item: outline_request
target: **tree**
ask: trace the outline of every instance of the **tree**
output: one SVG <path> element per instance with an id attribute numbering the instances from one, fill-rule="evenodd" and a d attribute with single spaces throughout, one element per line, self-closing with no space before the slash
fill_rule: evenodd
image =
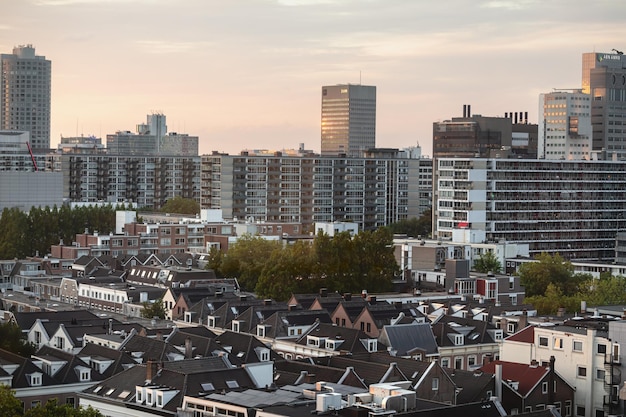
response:
<path id="1" fill-rule="evenodd" d="M 166 312 L 162 298 L 160 298 L 155 301 L 151 303 L 147 301 L 142 303 L 143 307 L 141 313 L 142 317 L 151 319 L 154 318 L 165 319 L 166 315 Z"/>
<path id="2" fill-rule="evenodd" d="M 432 210 L 428 209 L 418 218 L 414 217 L 398 221 L 387 226 L 393 234 L 406 234 L 407 236 L 416 237 L 420 236 L 427 237 L 431 235 L 432 231 Z"/>
<path id="3" fill-rule="evenodd" d="M 45 405 L 39 405 L 24 412 L 23 407 L 20 400 L 15 396 L 15 392 L 8 386 L 4 385 L 0 385 L 0 415 L 3 417 L 104 417 L 99 411 L 90 406 L 87 408 L 75 408 L 68 404 L 58 405 L 56 399 L 48 400 Z"/>
<path id="4" fill-rule="evenodd" d="M 501 269 L 501 264 L 492 251 L 488 251 L 483 253 L 479 258 L 475 260 L 474 265 L 474 269 L 479 272 L 484 273 L 491 272 L 495 273 L 499 273 Z"/>
<path id="5" fill-rule="evenodd" d="M 620 276 L 602 275 L 599 279 L 590 277 L 579 285 L 579 299 L 585 301 L 589 305 L 595 306 L 606 305 L 619 305 L 626 304 L 626 277 Z"/>
<path id="6" fill-rule="evenodd" d="M 28 357 L 36 352 L 35 346 L 28 342 L 23 336 L 21 329 L 16 325 L 10 322 L 0 324 L 0 348 L 12 352 L 21 356 Z"/>
<path id="7" fill-rule="evenodd" d="M 195 215 L 200 213 L 200 205 L 196 200 L 177 196 L 171 199 L 170 199 L 161 207 L 160 211 L 166 213 L 189 214 Z"/>
<path id="8" fill-rule="evenodd" d="M 570 296 L 575 294 L 578 290 L 578 284 L 584 280 L 585 276 L 574 274 L 574 268 L 570 262 L 566 262 L 559 254 L 551 255 L 543 253 L 535 257 L 536 262 L 530 262 L 522 264 L 519 269 L 519 274 L 521 283 L 525 288 L 526 296 L 543 295 L 550 283 L 554 284 L 565 296 Z"/>
<path id="9" fill-rule="evenodd" d="M 0 383 L 0 416 L 12 417 L 23 416 L 23 407 L 20 400 L 15 397 L 15 394 L 11 387 Z"/>
<path id="10" fill-rule="evenodd" d="M 220 269 L 220 274 L 225 277 L 236 277 L 242 288 L 248 291 L 254 291 L 260 276 L 265 266 L 269 261 L 274 250 L 278 248 L 282 248 L 282 244 L 278 241 L 268 240 L 258 236 L 253 236 L 249 234 L 243 234 L 229 249 L 224 255 L 222 261 Z"/>

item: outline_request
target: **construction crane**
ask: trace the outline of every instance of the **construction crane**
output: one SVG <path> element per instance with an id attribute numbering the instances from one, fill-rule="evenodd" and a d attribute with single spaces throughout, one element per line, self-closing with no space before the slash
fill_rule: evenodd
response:
<path id="1" fill-rule="evenodd" d="M 614 48 L 611 50 L 613 51 L 619 55 L 623 55 L 623 52 L 618 50 Z"/>
<path id="2" fill-rule="evenodd" d="M 38 170 L 38 167 L 30 144 L 27 140 L 26 144 L 28 148 L 29 153 L 32 161 L 35 172 L 39 171 Z"/>

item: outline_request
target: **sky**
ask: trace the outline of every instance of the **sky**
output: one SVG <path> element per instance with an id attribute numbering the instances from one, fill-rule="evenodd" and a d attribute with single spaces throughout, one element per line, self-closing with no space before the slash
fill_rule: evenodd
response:
<path id="1" fill-rule="evenodd" d="M 539 93 L 581 87 L 581 53 L 626 50 L 625 0 L 153 0 L 0 0 L 0 53 L 10 53 L 16 45 L 32 44 L 38 54 L 52 61 L 51 145 L 55 147 L 61 136 L 94 135 L 106 141 L 106 135 L 121 130 L 135 131 L 136 124 L 145 123 L 147 113 L 165 113 L 168 131 L 200 136 L 200 154 L 216 151 L 236 154 L 245 149 L 291 150 L 303 143 L 306 149 L 320 150 L 321 86 L 349 83 L 377 86 L 376 146 L 398 148 L 420 145 L 424 155 L 432 154 L 432 123 L 463 115 L 463 104 L 470 104 L 473 114 L 503 117 L 505 112 L 529 112 L 529 123 L 537 123 Z"/>

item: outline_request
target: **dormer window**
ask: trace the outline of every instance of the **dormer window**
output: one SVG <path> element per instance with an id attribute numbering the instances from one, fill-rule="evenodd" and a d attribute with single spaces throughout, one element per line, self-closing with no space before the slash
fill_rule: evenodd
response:
<path id="1" fill-rule="evenodd" d="M 461 334 L 455 334 L 454 337 L 454 344 L 458 346 L 463 345 L 464 343 L 464 336 Z"/>
<path id="2" fill-rule="evenodd" d="M 141 387 L 136 387 L 136 402 L 140 404 L 144 401 L 143 390 L 143 388 Z"/>
<path id="3" fill-rule="evenodd" d="M 30 387 L 31 386 L 41 386 L 42 384 L 42 376 L 43 374 L 39 372 L 33 372 L 35 373 L 27 374 L 27 375 Z"/>
<path id="4" fill-rule="evenodd" d="M 240 332 L 240 323 L 239 321 L 233 320 L 232 323 L 232 331 L 235 332 Z"/>
<path id="5" fill-rule="evenodd" d="M 215 316 L 208 316 L 207 319 L 207 324 L 209 328 L 215 328 L 216 326 L 216 322 L 217 320 Z"/>

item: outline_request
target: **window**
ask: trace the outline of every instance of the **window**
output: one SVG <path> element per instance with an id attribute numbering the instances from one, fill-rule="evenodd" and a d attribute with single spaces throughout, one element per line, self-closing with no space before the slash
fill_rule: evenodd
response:
<path id="1" fill-rule="evenodd" d="M 476 365 L 476 357 L 474 356 L 469 356 L 468 359 L 468 367 L 471 367 Z"/>
<path id="2" fill-rule="evenodd" d="M 548 392 L 548 382 L 543 382 L 542 385 L 542 394 L 547 394 Z"/>
<path id="3" fill-rule="evenodd" d="M 545 410 L 545 404 L 537 404 L 535 408 L 537 410 Z"/>
<path id="4" fill-rule="evenodd" d="M 596 379 L 600 380 L 604 380 L 605 378 L 605 370 L 603 369 L 596 369 Z"/>
<path id="5" fill-rule="evenodd" d="M 439 389 L 439 378 L 433 378 L 432 381 L 432 390 L 435 391 Z"/>
<path id="6" fill-rule="evenodd" d="M 143 401 L 143 391 L 141 388 L 137 387 L 136 390 L 136 402 L 138 403 L 142 403 Z"/>
<path id="7" fill-rule="evenodd" d="M 576 408 L 576 415 L 579 416 L 584 416 L 586 415 L 585 411 L 585 407 L 583 406 L 577 405 Z"/>
<path id="8" fill-rule="evenodd" d="M 546 347 L 548 347 L 548 338 L 543 336 L 540 336 L 539 339 L 539 346 Z"/>
<path id="9" fill-rule="evenodd" d="M 597 347 L 597 353 L 600 354 L 606 354 L 607 348 L 605 344 L 598 344 Z"/>
<path id="10" fill-rule="evenodd" d="M 67 397 L 66 400 L 66 404 L 72 406 L 70 407 L 75 408 L 75 397 Z"/>
<path id="11" fill-rule="evenodd" d="M 463 358 L 459 357 L 457 357 L 456 356 L 455 361 L 454 369 L 462 369 Z"/>
<path id="12" fill-rule="evenodd" d="M 554 343 L 553 345 L 554 349 L 563 349 L 563 338 L 559 337 L 555 337 L 554 339 Z"/>
<path id="13" fill-rule="evenodd" d="M 565 417 L 571 417 L 572 411 L 572 404 L 571 400 L 567 400 L 566 402 L 565 400 Z"/>
<path id="14" fill-rule="evenodd" d="M 510 333 L 514 333 L 515 331 L 515 323 L 512 322 L 507 324 L 507 332 Z"/>
<path id="15" fill-rule="evenodd" d="M 366 323 L 366 332 L 369 332 L 367 333 L 371 332 L 371 323 L 367 322 L 369 323 Z"/>
<path id="16" fill-rule="evenodd" d="M 579 366 L 577 369 L 577 376 L 580 377 L 586 377 L 587 373 L 586 372 L 586 367 Z"/>
<path id="17" fill-rule="evenodd" d="M 584 351 L 583 350 L 583 343 L 582 341 L 574 340 L 573 343 L 573 351 L 580 352 Z"/>
<path id="18" fill-rule="evenodd" d="M 442 358 L 441 361 L 441 366 L 445 368 L 449 368 L 450 364 L 450 359 L 448 358 Z"/>

